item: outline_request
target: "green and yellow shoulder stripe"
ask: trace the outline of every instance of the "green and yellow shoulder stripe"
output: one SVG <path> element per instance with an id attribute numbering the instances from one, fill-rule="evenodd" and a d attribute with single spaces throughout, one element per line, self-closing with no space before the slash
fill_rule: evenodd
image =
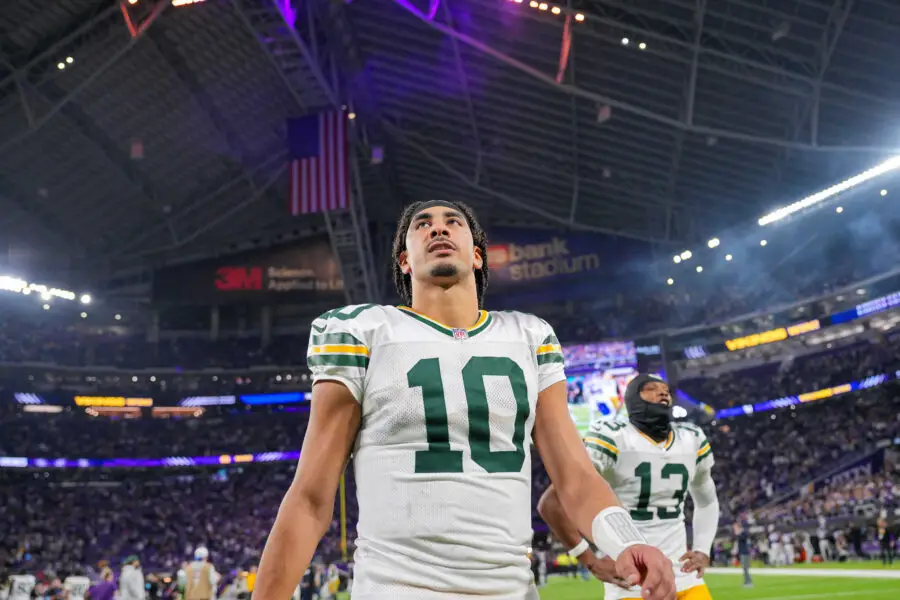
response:
<path id="1" fill-rule="evenodd" d="M 538 365 L 543 365 L 553 363 L 564 364 L 564 359 L 560 343 L 556 336 L 552 334 L 543 339 L 536 351 Z"/>
<path id="2" fill-rule="evenodd" d="M 352 367 L 364 369 L 368 366 L 370 351 L 362 337 L 356 319 L 360 312 L 376 307 L 374 305 L 360 305 L 327 312 L 313 322 L 307 357 L 309 367 Z"/>
<path id="3" fill-rule="evenodd" d="M 697 453 L 696 463 L 699 464 L 705 459 L 712 456 L 711 446 L 706 438 L 702 438 L 699 444 L 699 447 Z"/>
<path id="4" fill-rule="evenodd" d="M 606 455 L 615 461 L 619 453 L 616 442 L 613 438 L 600 433 L 592 429 L 585 435 L 583 439 L 585 446 L 589 449 L 594 450 Z"/>

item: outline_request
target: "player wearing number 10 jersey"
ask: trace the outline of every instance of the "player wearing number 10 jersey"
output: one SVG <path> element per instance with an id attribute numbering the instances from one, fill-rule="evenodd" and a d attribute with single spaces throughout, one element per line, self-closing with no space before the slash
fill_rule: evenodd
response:
<path id="1" fill-rule="evenodd" d="M 537 599 L 526 552 L 531 539 L 531 446 L 534 442 L 553 481 L 572 507 L 573 521 L 616 561 L 617 574 L 641 585 L 652 600 L 671 600 L 675 584 L 667 559 L 644 541 L 606 483 L 593 468 L 568 413 L 562 351 L 550 325 L 530 314 L 480 311 L 488 278 L 486 238 L 470 209 L 459 202 L 435 201 L 415 204 L 404 211 L 394 244 L 395 284 L 410 307 L 358 305 L 327 312 L 313 322 L 307 359 L 314 381 L 310 420 L 294 482 L 284 499 L 261 561 L 253 600 L 287 600 L 331 520 L 336 487 L 349 454 L 353 456 L 359 512 L 353 600 L 444 600 L 477 597 L 505 600 Z"/>
<path id="2" fill-rule="evenodd" d="M 595 467 L 609 482 L 647 540 L 662 550 L 676 566 L 674 570 L 678 600 L 709 600 L 710 594 L 701 576 L 709 564 L 709 556 L 718 524 L 719 506 L 715 486 L 711 477 L 713 458 L 710 446 L 703 431 L 690 423 L 671 423 L 671 396 L 668 383 L 653 375 L 639 375 L 629 383 L 624 395 L 630 423 L 600 420 L 593 423 L 583 440 Z M 606 583 L 606 600 L 639 599 L 641 590 L 630 589 L 611 572 L 611 561 L 597 560 L 566 515 L 567 510 L 551 486 L 541 499 L 539 510 L 556 536 L 571 547 L 570 553 Z M 682 506 L 689 491 L 694 501 L 692 550 L 688 551 Z"/>

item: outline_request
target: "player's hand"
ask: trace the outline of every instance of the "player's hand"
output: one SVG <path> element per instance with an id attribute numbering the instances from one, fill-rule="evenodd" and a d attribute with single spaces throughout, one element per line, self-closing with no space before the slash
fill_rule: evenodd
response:
<path id="1" fill-rule="evenodd" d="M 629 585 L 639 585 L 641 589 L 641 597 L 646 600 L 675 600 L 676 592 L 672 562 L 657 548 L 647 545 L 633 545 L 625 549 L 616 560 L 616 574 Z"/>
<path id="2" fill-rule="evenodd" d="M 681 571 L 684 573 L 697 572 L 697 577 L 702 578 L 706 570 L 710 564 L 710 559 L 708 555 L 698 551 L 688 551 L 678 559 L 683 563 Z"/>
<path id="3" fill-rule="evenodd" d="M 580 555 L 578 559 L 580 563 L 592 573 L 595 577 L 601 581 L 613 584 L 625 589 L 631 588 L 628 583 L 617 575 L 616 568 L 616 562 L 609 557 L 599 558 L 591 551 L 586 551 Z"/>

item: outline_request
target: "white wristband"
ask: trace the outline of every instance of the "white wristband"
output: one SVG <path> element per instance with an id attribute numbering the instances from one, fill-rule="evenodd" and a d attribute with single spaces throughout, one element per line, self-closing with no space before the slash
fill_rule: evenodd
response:
<path id="1" fill-rule="evenodd" d="M 576 546 L 567 551 L 568 555 L 572 558 L 577 558 L 589 549 L 589 544 L 587 540 L 582 539 Z"/>
<path id="2" fill-rule="evenodd" d="M 603 510 L 593 519 L 592 526 L 593 541 L 599 550 L 614 560 L 628 547 L 640 544 L 646 544 L 646 540 L 635 527 L 633 522 L 628 512 L 619 506 L 612 506 Z"/>

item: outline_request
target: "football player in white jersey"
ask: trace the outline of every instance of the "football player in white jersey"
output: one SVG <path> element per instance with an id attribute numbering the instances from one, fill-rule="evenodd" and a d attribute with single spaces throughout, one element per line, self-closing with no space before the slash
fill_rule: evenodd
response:
<path id="1" fill-rule="evenodd" d="M 308 357 L 314 384 L 310 417 L 295 478 L 282 503 L 261 560 L 253 600 L 287 600 L 330 523 L 339 479 L 349 457 L 353 457 L 359 510 L 353 600 L 449 600 L 476 596 L 498 600 L 537 599 L 526 551 L 531 540 L 531 443 L 535 444 L 577 527 L 615 560 L 618 575 L 639 584 L 652 600 L 674 599 L 674 579 L 667 559 L 643 539 L 611 490 L 592 466 L 568 412 L 562 350 L 549 324 L 529 314 L 480 310 L 489 275 L 486 237 L 468 206 L 448 200 L 413 204 L 401 216 L 393 250 L 395 285 L 409 307 L 358 305 L 331 311 L 313 321 Z"/>
<path id="2" fill-rule="evenodd" d="M 91 586 L 90 580 L 81 570 L 76 569 L 71 575 L 67 576 L 63 583 L 63 587 L 65 594 L 65 600 L 84 600 Z"/>
<path id="3" fill-rule="evenodd" d="M 630 422 L 596 420 L 584 438 L 584 443 L 597 470 L 609 482 L 645 538 L 668 556 L 675 579 L 678 600 L 710 600 L 710 595 L 702 577 L 710 562 L 710 554 L 718 524 L 719 505 L 710 470 L 714 462 L 710 446 L 702 430 L 692 424 L 671 422 L 672 399 L 668 384 L 656 375 L 638 375 L 626 387 L 625 398 Z M 605 600 L 636 599 L 641 598 L 641 589 L 630 586 L 617 577 L 611 561 L 594 555 L 580 533 L 583 529 L 570 517 L 571 512 L 555 485 L 551 485 L 539 501 L 539 511 L 556 537 L 570 548 L 570 555 L 577 558 L 599 578 L 605 581 Z M 693 533 L 693 550 L 688 550 L 682 509 L 688 491 L 694 500 Z"/>
<path id="4" fill-rule="evenodd" d="M 36 584 L 36 579 L 34 575 L 28 574 L 23 575 L 12 575 L 10 578 L 10 583 L 9 600 L 31 600 L 32 593 Z"/>

